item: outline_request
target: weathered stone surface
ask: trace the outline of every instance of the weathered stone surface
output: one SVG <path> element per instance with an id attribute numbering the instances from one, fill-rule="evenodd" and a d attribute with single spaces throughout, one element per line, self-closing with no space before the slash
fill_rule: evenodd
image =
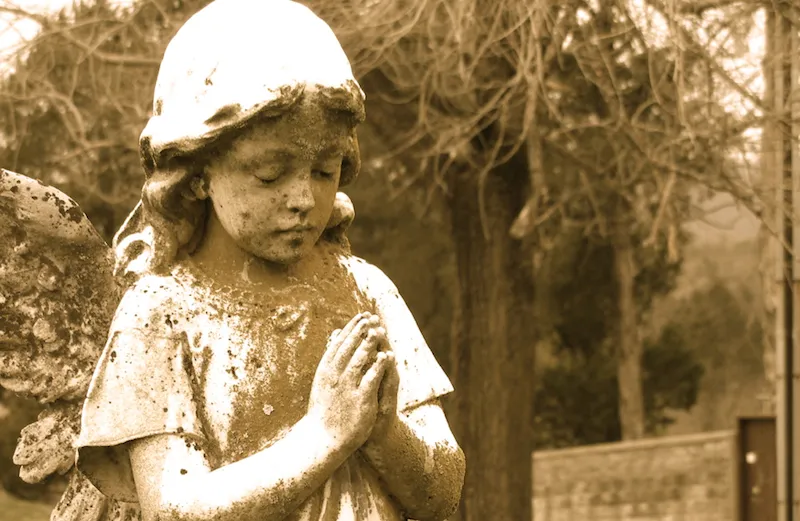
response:
<path id="1" fill-rule="evenodd" d="M 116 502 L 110 502 L 81 474 L 73 468 L 69 483 L 65 492 L 51 515 L 50 521 L 113 521 L 125 519 L 118 517 L 112 518 L 108 514 L 114 512 L 118 512 L 120 509 Z M 111 509 L 109 503 L 115 503 Z"/>
<path id="2" fill-rule="evenodd" d="M 105 341 L 105 336 L 120 294 L 112 274 L 113 263 L 110 250 L 74 201 L 59 191 L 22 175 L 0 169 L 0 386 L 46 403 L 59 399 L 80 401 L 85 395 L 95 363 Z"/>
<path id="3" fill-rule="evenodd" d="M 75 461 L 74 449 L 72 445 L 77 435 L 80 423 L 81 402 L 66 402 L 57 406 L 49 407 L 40 414 L 38 420 L 24 428 L 21 433 L 13 459 L 15 464 L 21 466 L 20 477 L 28 483 L 36 483 L 55 473 L 64 474 L 72 467 Z"/>

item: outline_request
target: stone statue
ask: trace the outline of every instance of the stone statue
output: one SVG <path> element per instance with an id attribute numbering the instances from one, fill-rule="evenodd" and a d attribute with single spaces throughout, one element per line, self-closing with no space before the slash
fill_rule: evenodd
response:
<path id="1" fill-rule="evenodd" d="M 465 462 L 437 399 L 453 390 L 392 282 L 377 268 L 351 255 L 345 232 L 355 216 L 348 197 L 336 190 L 356 178 L 360 164 L 355 128 L 364 118 L 364 96 L 331 29 L 308 9 L 288 0 L 216 0 L 187 21 L 166 49 L 155 90 L 153 114 L 141 136 L 140 147 L 146 178 L 140 201 L 108 248 L 74 202 L 57 190 L 6 170 L 0 175 L 0 385 L 47 405 L 37 421 L 23 430 L 15 456 L 24 480 L 34 483 L 54 474 L 69 473 L 69 485 L 51 518 L 58 521 L 139 520 L 275 521 L 280 520 L 441 520 L 452 514 L 460 498 Z"/>

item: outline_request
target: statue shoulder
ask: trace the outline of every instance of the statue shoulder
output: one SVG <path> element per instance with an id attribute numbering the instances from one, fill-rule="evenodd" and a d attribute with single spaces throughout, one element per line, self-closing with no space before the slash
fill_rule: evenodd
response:
<path id="1" fill-rule="evenodd" d="M 146 275 L 140 278 L 126 290 L 117 308 L 111 328 L 111 334 L 122 331 L 132 329 L 159 331 L 165 328 L 172 329 L 181 319 L 186 317 L 187 311 L 191 306 L 190 291 L 170 274 L 164 275 Z"/>
<path id="2" fill-rule="evenodd" d="M 340 261 L 354 279 L 360 290 L 371 298 L 377 298 L 386 294 L 395 295 L 399 298 L 399 293 L 395 284 L 380 268 L 369 262 L 359 257 L 349 254 L 340 256 Z"/>

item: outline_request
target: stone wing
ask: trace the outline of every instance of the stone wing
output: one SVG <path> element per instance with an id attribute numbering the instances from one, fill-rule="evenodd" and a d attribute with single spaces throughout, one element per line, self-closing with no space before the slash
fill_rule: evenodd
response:
<path id="1" fill-rule="evenodd" d="M 95 365 L 105 342 L 110 323 L 122 292 L 114 280 L 112 252 L 74 201 L 58 190 L 19 174 L 0 169 L 0 385 L 23 396 L 35 399 L 47 406 L 36 422 L 23 429 L 14 457 L 15 463 L 21 466 L 20 477 L 29 482 L 37 482 L 54 473 L 64 474 L 74 465 L 75 455 L 72 444 L 79 430 L 81 409 Z"/>

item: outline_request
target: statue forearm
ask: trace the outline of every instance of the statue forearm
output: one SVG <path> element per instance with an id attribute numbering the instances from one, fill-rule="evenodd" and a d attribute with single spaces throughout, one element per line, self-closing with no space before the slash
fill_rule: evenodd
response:
<path id="1" fill-rule="evenodd" d="M 398 416 L 388 428 L 384 436 L 368 441 L 361 450 L 383 480 L 389 492 L 398 502 L 408 516 L 419 521 L 440 521 L 452 514 L 458 504 L 464 479 L 465 461 L 463 453 L 448 431 L 444 436 L 436 429 L 418 425 L 406 418 Z"/>
<path id="2" fill-rule="evenodd" d="M 160 458 L 159 449 L 146 446 L 134 446 L 131 457 L 145 521 L 152 519 L 175 521 L 279 521 L 292 512 L 328 479 L 350 454 L 350 450 L 337 446 L 333 440 L 324 440 L 318 427 L 306 418 L 299 422 L 279 441 L 270 447 L 239 461 L 212 471 L 204 471 L 188 461 L 180 462 L 171 458 Z M 177 472 L 177 463 L 181 473 L 170 479 L 165 477 Z M 153 480 L 151 476 L 160 476 L 160 482 Z"/>

